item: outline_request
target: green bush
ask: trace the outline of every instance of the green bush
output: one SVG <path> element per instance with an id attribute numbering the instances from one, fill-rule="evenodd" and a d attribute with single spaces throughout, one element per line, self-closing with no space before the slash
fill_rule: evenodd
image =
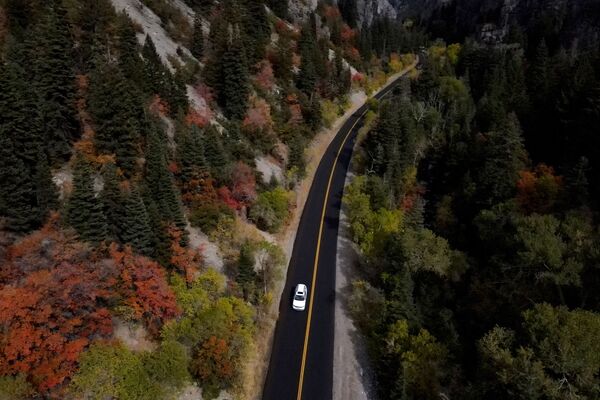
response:
<path id="1" fill-rule="evenodd" d="M 282 188 L 280 187 L 273 190 L 264 192 L 259 195 L 257 200 L 250 210 L 250 218 L 256 223 L 259 228 L 273 233 L 278 231 L 287 219 L 289 215 L 290 194 Z"/>
<path id="2" fill-rule="evenodd" d="M 33 388 L 27 381 L 24 375 L 19 375 L 15 376 L 0 376 L 0 399 L 7 400 L 19 400 L 28 398 L 36 393 Z"/>
<path id="3" fill-rule="evenodd" d="M 235 216 L 233 210 L 221 203 L 207 203 L 192 211 L 189 218 L 191 225 L 200 228 L 205 233 L 209 235 L 219 227 L 224 225 L 229 226 L 233 223 Z"/>

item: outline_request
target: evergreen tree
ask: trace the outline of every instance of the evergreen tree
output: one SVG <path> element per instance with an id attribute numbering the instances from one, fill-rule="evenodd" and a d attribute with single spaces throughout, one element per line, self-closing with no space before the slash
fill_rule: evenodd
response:
<path id="1" fill-rule="evenodd" d="M 222 135 L 218 132 L 216 128 L 212 126 L 208 126 L 204 132 L 204 139 L 203 141 L 205 158 L 211 170 L 211 175 L 220 180 L 225 179 L 226 168 L 229 163 L 229 158 L 223 144 Z"/>
<path id="2" fill-rule="evenodd" d="M 91 166 L 89 162 L 82 155 L 78 155 L 75 161 L 73 176 L 73 190 L 67 204 L 67 214 L 68 222 L 78 233 L 82 239 L 94 243 L 98 243 L 108 238 L 108 231 L 102 203 L 98 197 L 94 194 L 94 184 Z"/>
<path id="3" fill-rule="evenodd" d="M 22 66 L 27 64 L 28 53 L 21 44 L 13 44 L 9 49 L 6 63 L 0 66 L 0 107 L 2 114 L 0 118 L 0 131 L 5 133 L 8 137 L 18 138 L 13 144 L 15 152 L 23 161 L 33 175 L 39 152 L 43 143 L 45 132 L 42 128 L 41 121 L 38 111 L 38 103 L 34 89 L 31 85 L 28 73 Z"/>
<path id="4" fill-rule="evenodd" d="M 263 59 L 265 54 L 265 48 L 270 38 L 271 29 L 270 26 L 265 8 L 264 0 L 246 0 L 247 15 L 246 16 L 244 26 L 245 35 L 244 36 L 248 42 L 248 49 L 245 53 L 248 60 L 248 65 L 253 65 Z"/>
<path id="5" fill-rule="evenodd" d="M 156 127 L 153 127 L 148 134 L 148 141 L 146 151 L 146 175 L 145 173 L 146 184 L 149 194 L 153 198 L 159 213 L 164 221 L 175 224 L 178 228 L 184 231 L 186 225 L 178 192 L 175 186 L 173 177 L 167 167 L 167 161 L 166 152 Z"/>
<path id="6" fill-rule="evenodd" d="M 89 110 L 94 120 L 96 129 L 94 139 L 96 147 L 99 153 L 116 154 L 117 164 L 126 174 L 131 175 L 135 167 L 138 154 L 138 143 L 144 123 L 144 111 L 139 102 L 134 96 L 135 90 L 131 87 L 130 83 L 123 75 L 117 65 L 107 62 L 101 62 L 92 75 L 90 84 L 89 99 Z"/>
<path id="7" fill-rule="evenodd" d="M 27 232 L 35 228 L 39 225 L 39 213 L 36 202 L 36 191 L 28 169 L 21 160 L 17 157 L 11 140 L 5 132 L 0 131 L 0 214 L 6 218 L 7 225 L 6 228 L 12 231 L 21 232 Z"/>
<path id="8" fill-rule="evenodd" d="M 545 40 L 542 40 L 538 47 L 531 67 L 528 81 L 529 83 L 530 92 L 538 104 L 545 104 L 548 98 L 550 87 L 551 72 L 550 69 L 551 68 L 547 45 Z"/>
<path id="9" fill-rule="evenodd" d="M 153 256 L 161 265 L 170 265 L 171 252 L 170 247 L 171 239 L 168 234 L 168 224 L 164 222 L 157 206 L 147 187 L 143 190 L 142 198 L 145 205 L 152 237 L 152 242 Z"/>
<path id="10" fill-rule="evenodd" d="M 123 13 L 118 16 L 117 34 L 119 40 L 117 46 L 119 54 L 118 60 L 120 68 L 125 76 L 134 82 L 138 89 L 142 89 L 145 87 L 144 78 L 144 63 L 140 55 L 140 48 L 132 22 L 127 14 Z"/>
<path id="11" fill-rule="evenodd" d="M 277 46 L 276 59 L 273 65 L 274 71 L 275 76 L 281 80 L 286 87 L 292 79 L 292 54 L 293 54 L 291 46 L 290 39 L 285 36 L 281 36 L 278 41 Z"/>
<path id="12" fill-rule="evenodd" d="M 242 120 L 246 112 L 250 87 L 245 52 L 240 39 L 239 26 L 230 26 L 228 34 L 229 34 L 228 43 L 222 59 L 222 85 L 219 91 L 219 101 L 223 109 L 226 116 L 231 119 Z"/>
<path id="13" fill-rule="evenodd" d="M 255 262 L 254 253 L 249 243 L 246 243 L 241 247 L 238 262 L 238 271 L 236 280 L 242 288 L 243 294 L 245 299 L 248 300 L 257 277 L 254 267 Z"/>
<path id="14" fill-rule="evenodd" d="M 302 35 L 299 42 L 299 48 L 301 59 L 300 71 L 297 78 L 296 84 L 299 89 L 309 96 L 311 96 L 315 89 L 317 81 L 317 74 L 313 58 L 315 51 L 314 37 L 311 33 L 311 29 L 305 26 L 302 31 Z"/>
<path id="15" fill-rule="evenodd" d="M 199 128 L 193 125 L 190 131 L 181 132 L 178 144 L 178 156 L 181 167 L 181 175 L 183 180 L 187 181 L 193 178 L 201 168 L 206 166 L 205 154 L 202 135 Z"/>
<path id="16" fill-rule="evenodd" d="M 338 4 L 341 14 L 344 19 L 351 28 L 356 28 L 358 19 L 359 21 L 358 11 L 357 7 L 356 0 L 339 0 Z"/>
<path id="17" fill-rule="evenodd" d="M 267 4 L 274 14 L 280 18 L 285 19 L 289 18 L 288 17 L 288 0 L 267 0 Z"/>
<path id="18" fill-rule="evenodd" d="M 121 240 L 123 243 L 131 245 L 133 249 L 145 255 L 150 256 L 153 254 L 153 236 L 147 211 L 141 196 L 137 188 L 133 187 L 124 193 L 123 222 L 122 220 Z"/>
<path id="19" fill-rule="evenodd" d="M 180 78 L 173 75 L 163 63 L 150 36 L 147 36 L 143 47 L 142 54 L 144 61 L 144 67 L 146 90 L 147 94 L 159 94 L 162 98 L 168 102 L 174 112 L 180 109 L 187 110 L 187 97 L 185 85 Z"/>
<path id="20" fill-rule="evenodd" d="M 75 109 L 74 96 L 76 92 L 75 83 L 73 55 L 72 51 L 73 45 L 67 20 L 66 12 L 58 3 L 53 1 L 48 6 L 42 21 L 33 33 L 30 56 L 33 61 L 34 85 L 39 100 L 37 108 L 41 116 L 42 122 L 46 136 L 43 141 L 47 144 L 47 152 L 52 163 L 66 159 L 70 153 L 71 142 L 76 138 L 79 132 Z"/>
<path id="21" fill-rule="evenodd" d="M 196 59 L 201 60 L 204 56 L 204 35 L 202 25 L 202 20 L 200 15 L 196 15 L 194 22 L 194 30 L 190 49 L 192 54 Z"/>
<path id="22" fill-rule="evenodd" d="M 123 198 L 119 184 L 119 179 L 117 173 L 117 168 L 114 163 L 107 164 L 103 173 L 103 181 L 104 183 L 100 198 L 106 217 L 108 234 L 110 241 L 117 241 L 120 236 L 124 221 Z"/>
<path id="23" fill-rule="evenodd" d="M 38 221 L 44 222 L 48 216 L 48 213 L 52 210 L 58 210 L 58 196 L 56 186 L 52 180 L 52 176 L 45 153 L 40 151 L 37 164 L 35 178 L 35 182 L 37 205 L 39 214 Z"/>

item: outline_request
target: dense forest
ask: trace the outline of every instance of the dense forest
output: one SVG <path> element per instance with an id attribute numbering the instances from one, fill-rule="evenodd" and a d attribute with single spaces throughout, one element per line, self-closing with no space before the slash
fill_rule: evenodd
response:
<path id="1" fill-rule="evenodd" d="M 282 279 L 285 255 L 277 240 L 289 222 L 299 181 L 306 175 L 305 150 L 319 131 L 328 127 L 351 106 L 351 93 L 369 94 L 415 59 L 406 53 L 424 39 L 421 29 L 395 25 L 385 18 L 361 29 L 348 24 L 335 4 L 325 1 L 301 20 L 290 17 L 286 0 L 238 0 L 141 0 L 0 0 L 0 399 L 57 398 L 171 399 L 183 394 L 212 399 L 224 391 L 243 399 L 262 374 L 250 361 L 259 348 L 257 341 L 268 338 L 275 283 Z"/>
<path id="2" fill-rule="evenodd" d="M 588 36 L 573 41 L 573 31 L 549 9 L 535 21 L 555 21 L 542 25 L 524 18 L 502 42 L 482 44 L 472 29 L 462 43 L 434 41 L 422 57 L 419 78 L 402 83 L 389 101 L 371 104 L 370 126 L 361 134 L 355 160 L 356 177 L 346 189 L 345 202 L 350 218 L 351 232 L 361 254 L 361 279 L 354 281 L 350 305 L 356 321 L 367 337 L 381 399 L 598 399 L 600 395 L 600 270 L 599 188 L 600 50 L 598 40 Z M 435 26 L 452 27 L 457 4 L 434 13 Z M 455 33 L 440 28 L 431 34 L 455 40 Z"/>

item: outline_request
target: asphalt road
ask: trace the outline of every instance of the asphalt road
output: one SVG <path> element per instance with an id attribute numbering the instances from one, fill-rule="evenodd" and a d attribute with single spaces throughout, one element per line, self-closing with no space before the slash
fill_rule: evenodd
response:
<path id="1" fill-rule="evenodd" d="M 339 216 L 345 181 L 357 133 L 362 126 L 367 106 L 363 105 L 344 123 L 326 151 L 318 167 L 301 217 L 287 274 L 286 284 L 282 295 L 269 368 L 263 392 L 263 400 L 328 400 L 332 399 L 336 257 Z M 309 291 L 309 298 L 305 312 L 293 311 L 291 305 L 293 288 L 299 283 L 307 284 Z M 380 99 L 390 92 L 400 78 L 374 96 Z"/>

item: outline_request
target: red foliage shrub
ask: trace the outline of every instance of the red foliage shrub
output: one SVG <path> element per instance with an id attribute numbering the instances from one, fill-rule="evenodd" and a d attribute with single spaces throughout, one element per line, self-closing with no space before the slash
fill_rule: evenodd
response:
<path id="1" fill-rule="evenodd" d="M 262 60 L 257 66 L 258 73 L 254 76 L 253 80 L 255 84 L 263 90 L 269 92 L 272 90 L 275 84 L 275 79 L 271 62 L 267 60 Z"/>
<path id="2" fill-rule="evenodd" d="M 521 171 L 519 180 L 517 183 L 517 201 L 521 209 L 526 213 L 547 213 L 552 211 L 563 195 L 563 177 L 555 175 L 553 168 L 544 164 L 540 164 L 532 171 Z"/>
<path id="3" fill-rule="evenodd" d="M 117 273 L 113 266 L 95 259 L 86 245 L 74 242 L 54 227 L 57 219 L 53 218 L 45 227 L 11 246 L 3 263 L 4 272 L 0 293 L 0 375 L 26 374 L 40 391 L 52 397 L 59 396 L 61 383 L 75 371 L 79 355 L 93 338 L 109 336 L 112 332 L 111 314 L 103 305 L 116 299 L 111 287 L 117 282 Z"/>
<path id="4" fill-rule="evenodd" d="M 341 37 L 342 41 L 348 43 L 352 42 L 356 35 L 356 31 L 355 31 L 346 24 L 343 24 L 341 31 Z"/>
<path id="5" fill-rule="evenodd" d="M 203 204 L 210 203 L 216 200 L 218 196 L 214 187 L 214 180 L 207 171 L 200 171 L 193 178 L 183 182 L 182 189 L 182 199 L 184 203 L 192 208 L 196 208 Z"/>
<path id="6" fill-rule="evenodd" d="M 256 181 L 254 172 L 248 165 L 241 161 L 238 161 L 232 173 L 232 194 L 233 198 L 244 205 L 248 205 L 256 200 L 257 195 L 256 190 Z"/>
<path id="7" fill-rule="evenodd" d="M 195 125 L 199 127 L 203 127 L 206 126 L 210 119 L 209 113 L 203 112 L 202 113 L 193 108 L 190 107 L 186 116 L 185 119 L 186 124 L 189 126 Z"/>
<path id="8" fill-rule="evenodd" d="M 242 124 L 244 130 L 254 133 L 267 130 L 268 131 L 272 130 L 273 122 L 271 116 L 271 112 L 269 104 L 262 98 L 253 97 L 251 106 L 248 110 Z"/>
<path id="9" fill-rule="evenodd" d="M 149 108 L 152 113 L 157 116 L 165 116 L 169 114 L 169 106 L 164 100 L 163 101 L 159 95 L 154 95 L 150 104 Z"/>
<path id="10" fill-rule="evenodd" d="M 239 210 L 242 208 L 242 204 L 239 202 L 233 197 L 231 192 L 229 188 L 225 186 L 218 188 L 217 193 L 218 195 L 220 200 L 227 206 L 233 210 Z"/>
<path id="11" fill-rule="evenodd" d="M 186 282 L 190 283 L 194 280 L 196 272 L 201 268 L 204 260 L 201 247 L 194 249 L 181 246 L 182 231 L 173 226 L 169 226 L 169 236 L 171 239 L 171 256 L 170 261 L 173 266 L 183 272 L 186 278 Z"/>
<path id="12" fill-rule="evenodd" d="M 165 321 L 175 317 L 180 314 L 174 294 L 166 281 L 164 269 L 157 263 L 143 256 L 134 254 L 128 245 L 121 249 L 115 244 L 111 244 L 109 251 L 111 258 L 120 274 L 120 292 L 125 300 L 125 304 L 132 308 L 135 317 L 144 320 L 150 329 L 156 333 Z"/>

